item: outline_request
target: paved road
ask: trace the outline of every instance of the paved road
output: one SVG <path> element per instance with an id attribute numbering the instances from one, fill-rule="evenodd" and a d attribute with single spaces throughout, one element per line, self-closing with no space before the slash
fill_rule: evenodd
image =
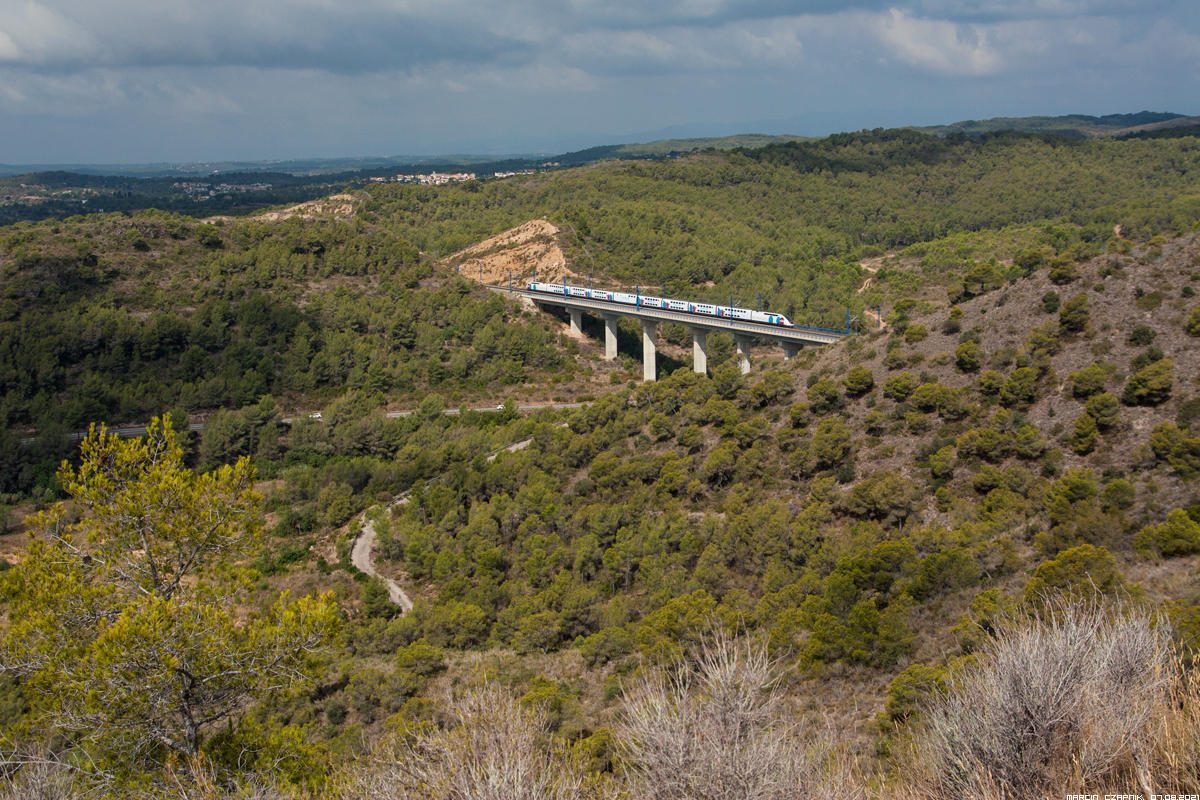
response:
<path id="1" fill-rule="evenodd" d="M 549 408 L 558 409 L 575 409 L 583 407 L 585 403 L 554 403 L 550 404 L 518 406 L 516 410 L 523 413 L 536 411 Z M 118 428 L 109 428 L 108 433 L 114 433 L 123 438 L 136 438 L 146 435 L 146 426 L 131 426 Z M 417 411 L 407 411 L 389 412 L 385 415 L 389 418 L 404 418 L 413 415 Z M 87 437 L 88 431 L 68 433 L 68 439 L 72 441 L 81 441 Z M 476 412 L 495 412 L 499 410 L 495 405 L 481 408 L 473 408 L 468 410 Z M 192 431 L 201 431 L 204 427 L 204 423 L 192 423 L 187 427 Z M 456 416 L 460 414 L 460 409 L 446 409 L 442 413 L 447 416 Z M 36 441 L 36 437 L 22 438 L 21 445 L 27 445 Z M 279 421 L 285 424 L 292 424 L 298 418 L 284 418 Z"/>

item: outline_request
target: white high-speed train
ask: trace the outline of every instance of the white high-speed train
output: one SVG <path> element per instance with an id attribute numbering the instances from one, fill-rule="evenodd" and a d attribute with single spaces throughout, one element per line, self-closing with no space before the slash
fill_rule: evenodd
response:
<path id="1" fill-rule="evenodd" d="M 707 304 L 674 299 L 578 287 L 565 284 L 531 282 L 526 285 L 529 291 L 548 294 L 612 302 L 640 307 L 653 308 L 719 318 L 734 319 L 789 328 L 796 327 L 789 318 L 781 314 L 755 311 L 736 307 Z"/>

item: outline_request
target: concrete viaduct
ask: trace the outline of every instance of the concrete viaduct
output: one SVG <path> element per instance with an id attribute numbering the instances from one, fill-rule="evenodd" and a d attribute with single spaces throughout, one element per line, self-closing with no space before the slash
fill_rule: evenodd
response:
<path id="1" fill-rule="evenodd" d="M 550 295 L 521 288 L 498 286 L 488 286 L 492 291 L 524 297 L 539 305 L 565 308 L 569 314 L 572 333 L 582 334 L 582 313 L 587 312 L 603 318 L 605 325 L 605 360 L 614 360 L 617 356 L 617 321 L 622 316 L 638 319 L 642 328 L 644 381 L 656 381 L 656 327 L 659 322 L 678 323 L 689 328 L 693 337 L 694 370 L 703 375 L 707 370 L 707 337 L 709 332 L 724 331 L 732 334 L 736 343 L 739 362 L 743 373 L 750 372 L 749 350 L 752 337 L 773 340 L 782 345 L 786 360 L 794 357 L 804 345 L 831 345 L 846 337 L 846 333 L 826 329 L 805 327 L 783 328 L 745 321 L 701 316 L 680 312 L 634 306 L 579 297 Z"/>

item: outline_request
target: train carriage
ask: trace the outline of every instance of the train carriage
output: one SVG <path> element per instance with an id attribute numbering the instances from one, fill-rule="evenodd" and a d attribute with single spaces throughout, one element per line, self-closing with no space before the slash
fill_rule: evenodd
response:
<path id="1" fill-rule="evenodd" d="M 582 298 L 633 306 L 666 310 L 706 317 L 740 320 L 787 328 L 796 327 L 785 315 L 754 311 L 733 306 L 718 306 L 713 304 L 697 303 L 682 300 L 571 286 L 567 284 L 531 282 L 526 285 L 529 291 L 553 295 Z"/>

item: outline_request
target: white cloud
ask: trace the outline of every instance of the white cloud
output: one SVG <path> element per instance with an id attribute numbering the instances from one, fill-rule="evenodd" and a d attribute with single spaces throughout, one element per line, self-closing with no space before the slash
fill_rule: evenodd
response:
<path id="1" fill-rule="evenodd" d="M 873 27 L 876 35 L 899 58 L 909 64 L 943 74 L 976 76 L 993 74 L 1004 68 L 1004 60 L 990 42 L 987 27 L 980 25 L 960 25 L 949 21 L 914 18 L 904 11 L 893 8 L 887 14 L 877 17 Z"/>
<path id="2" fill-rule="evenodd" d="M 14 0 L 1 0 L 0 5 L 0 62 L 40 65 L 51 63 L 78 63 L 90 57 L 96 50 L 96 41 L 83 26 L 54 9 L 37 2 Z"/>

